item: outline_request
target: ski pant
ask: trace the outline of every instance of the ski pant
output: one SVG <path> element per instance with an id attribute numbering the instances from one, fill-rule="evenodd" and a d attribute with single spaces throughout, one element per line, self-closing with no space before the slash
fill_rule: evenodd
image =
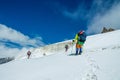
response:
<path id="1" fill-rule="evenodd" d="M 82 45 L 78 44 L 76 44 L 76 55 L 79 54 L 83 53 L 82 52 Z"/>
<path id="2" fill-rule="evenodd" d="M 76 55 L 79 54 L 83 53 L 82 52 L 82 48 L 76 48 Z"/>

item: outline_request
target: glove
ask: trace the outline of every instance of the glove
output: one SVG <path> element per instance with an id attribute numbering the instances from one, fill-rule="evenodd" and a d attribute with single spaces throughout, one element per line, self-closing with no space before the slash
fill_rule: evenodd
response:
<path id="1" fill-rule="evenodd" d="M 72 44 L 73 44 L 77 43 L 77 40 L 72 40 Z"/>
<path id="2" fill-rule="evenodd" d="M 72 42 L 75 42 L 75 40 L 72 40 Z"/>

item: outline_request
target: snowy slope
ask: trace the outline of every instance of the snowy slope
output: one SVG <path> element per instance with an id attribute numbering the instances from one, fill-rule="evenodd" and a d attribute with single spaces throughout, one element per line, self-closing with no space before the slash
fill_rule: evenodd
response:
<path id="1" fill-rule="evenodd" d="M 32 51 L 33 52 L 32 56 L 33 55 L 31 59 L 26 59 L 25 54 L 22 54 L 17 57 L 16 60 L 10 62 L 5 64 L 0 65 L 0 80 L 120 80 L 120 61 L 119 63 L 120 57 L 120 30 L 118 30 L 116 31 L 107 33 L 90 36 L 87 37 L 87 40 L 84 46 L 84 50 L 82 54 L 82 55 L 77 56 L 71 55 L 72 56 L 68 55 L 75 52 L 75 45 L 70 44 L 71 41 L 67 41 L 59 43 L 40 48 L 38 48 Z M 65 52 L 64 47 L 65 44 L 68 44 L 69 42 L 69 46 L 71 46 L 68 51 L 69 52 Z M 46 52 L 47 56 L 42 57 L 44 52 L 45 50 Z"/>
<path id="2" fill-rule="evenodd" d="M 73 40 L 67 40 L 69 41 L 65 41 L 53 44 L 42 47 L 37 48 L 33 49 L 30 50 L 32 54 L 31 57 L 32 58 L 37 58 L 45 56 L 43 55 L 45 54 L 46 55 L 50 55 L 55 54 L 60 52 L 63 53 L 65 52 L 65 47 L 66 43 L 69 47 L 73 46 L 72 41 Z M 26 53 L 22 53 L 17 56 L 16 55 L 16 59 L 25 59 L 28 57 L 26 55 L 27 51 Z"/>

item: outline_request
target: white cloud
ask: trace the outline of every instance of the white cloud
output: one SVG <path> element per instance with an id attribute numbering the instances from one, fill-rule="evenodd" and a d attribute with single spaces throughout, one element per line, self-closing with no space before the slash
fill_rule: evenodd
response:
<path id="1" fill-rule="evenodd" d="M 19 49 L 17 48 L 13 48 L 7 47 L 4 45 L 0 45 L 0 58 L 10 57 L 14 57 L 18 55 L 18 54 L 25 53 L 26 53 L 28 49 L 26 48 Z"/>
<path id="2" fill-rule="evenodd" d="M 38 47 L 41 46 L 45 45 L 44 42 L 40 41 L 43 39 L 41 37 L 37 37 L 33 39 L 32 39 L 29 37 L 25 35 L 18 31 L 16 31 L 16 30 L 1 24 L 0 25 L 0 58 L 3 57 L 10 57 L 15 56 L 22 53 L 26 53 L 27 51 L 28 50 L 33 47 Z M 14 46 L 14 42 L 16 44 L 18 44 L 23 47 L 20 48 L 18 47 L 12 47 Z M 9 44 L 9 46 L 6 46 L 6 44 Z M 32 47 L 29 47 L 29 45 L 32 46 Z M 12 43 L 9 43 L 10 42 Z"/>
<path id="3" fill-rule="evenodd" d="M 86 8 L 87 5 L 86 4 L 87 3 L 81 2 L 80 3 L 76 9 L 72 11 L 67 10 L 66 8 L 62 10 L 63 15 L 74 20 L 82 20 L 87 21 L 84 23 L 87 23 L 87 30 L 86 30 L 88 34 L 93 34 L 100 33 L 103 27 L 111 28 L 109 27 L 116 29 L 120 29 L 120 21 L 119 23 L 120 19 L 120 0 L 94 0 L 91 2 L 92 3 L 88 5 L 89 7 L 89 9 Z"/>
<path id="4" fill-rule="evenodd" d="M 116 29 L 120 29 L 120 21 L 119 23 L 120 19 L 120 3 L 117 4 L 112 6 L 110 10 L 107 10 L 105 14 L 99 14 L 95 15 L 91 22 L 88 26 L 87 34 L 88 32 L 88 34 L 95 33 L 100 33 L 103 27 L 111 28 L 109 27 Z"/>
<path id="5" fill-rule="evenodd" d="M 76 10 L 72 11 L 70 11 L 66 9 L 65 8 L 62 12 L 63 15 L 74 20 L 79 20 L 81 18 L 82 19 L 86 19 L 86 15 L 85 17 L 86 13 L 86 11 L 84 6 L 82 5 L 84 4 L 80 4 Z"/>
<path id="6" fill-rule="evenodd" d="M 31 45 L 36 47 L 41 45 L 45 45 L 44 44 L 41 40 L 43 39 L 41 37 L 32 39 L 29 37 L 25 35 L 20 32 L 13 29 L 4 25 L 0 24 L 0 40 L 7 41 L 8 41 L 19 44 L 19 45 L 24 46 Z"/>

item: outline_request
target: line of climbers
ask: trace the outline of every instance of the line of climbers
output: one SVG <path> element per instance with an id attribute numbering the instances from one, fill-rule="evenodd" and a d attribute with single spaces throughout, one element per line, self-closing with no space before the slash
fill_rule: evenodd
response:
<path id="1" fill-rule="evenodd" d="M 83 44 L 85 43 L 86 39 L 86 34 L 84 30 L 82 30 L 78 32 L 75 36 L 74 40 L 72 40 L 72 44 L 76 43 L 76 51 L 75 55 L 81 55 L 82 51 Z M 69 48 L 69 47 L 66 43 L 65 48 L 65 52 L 67 52 Z M 30 49 L 27 53 L 28 59 L 29 59 L 31 54 Z M 45 52 L 43 55 L 45 56 Z"/>

